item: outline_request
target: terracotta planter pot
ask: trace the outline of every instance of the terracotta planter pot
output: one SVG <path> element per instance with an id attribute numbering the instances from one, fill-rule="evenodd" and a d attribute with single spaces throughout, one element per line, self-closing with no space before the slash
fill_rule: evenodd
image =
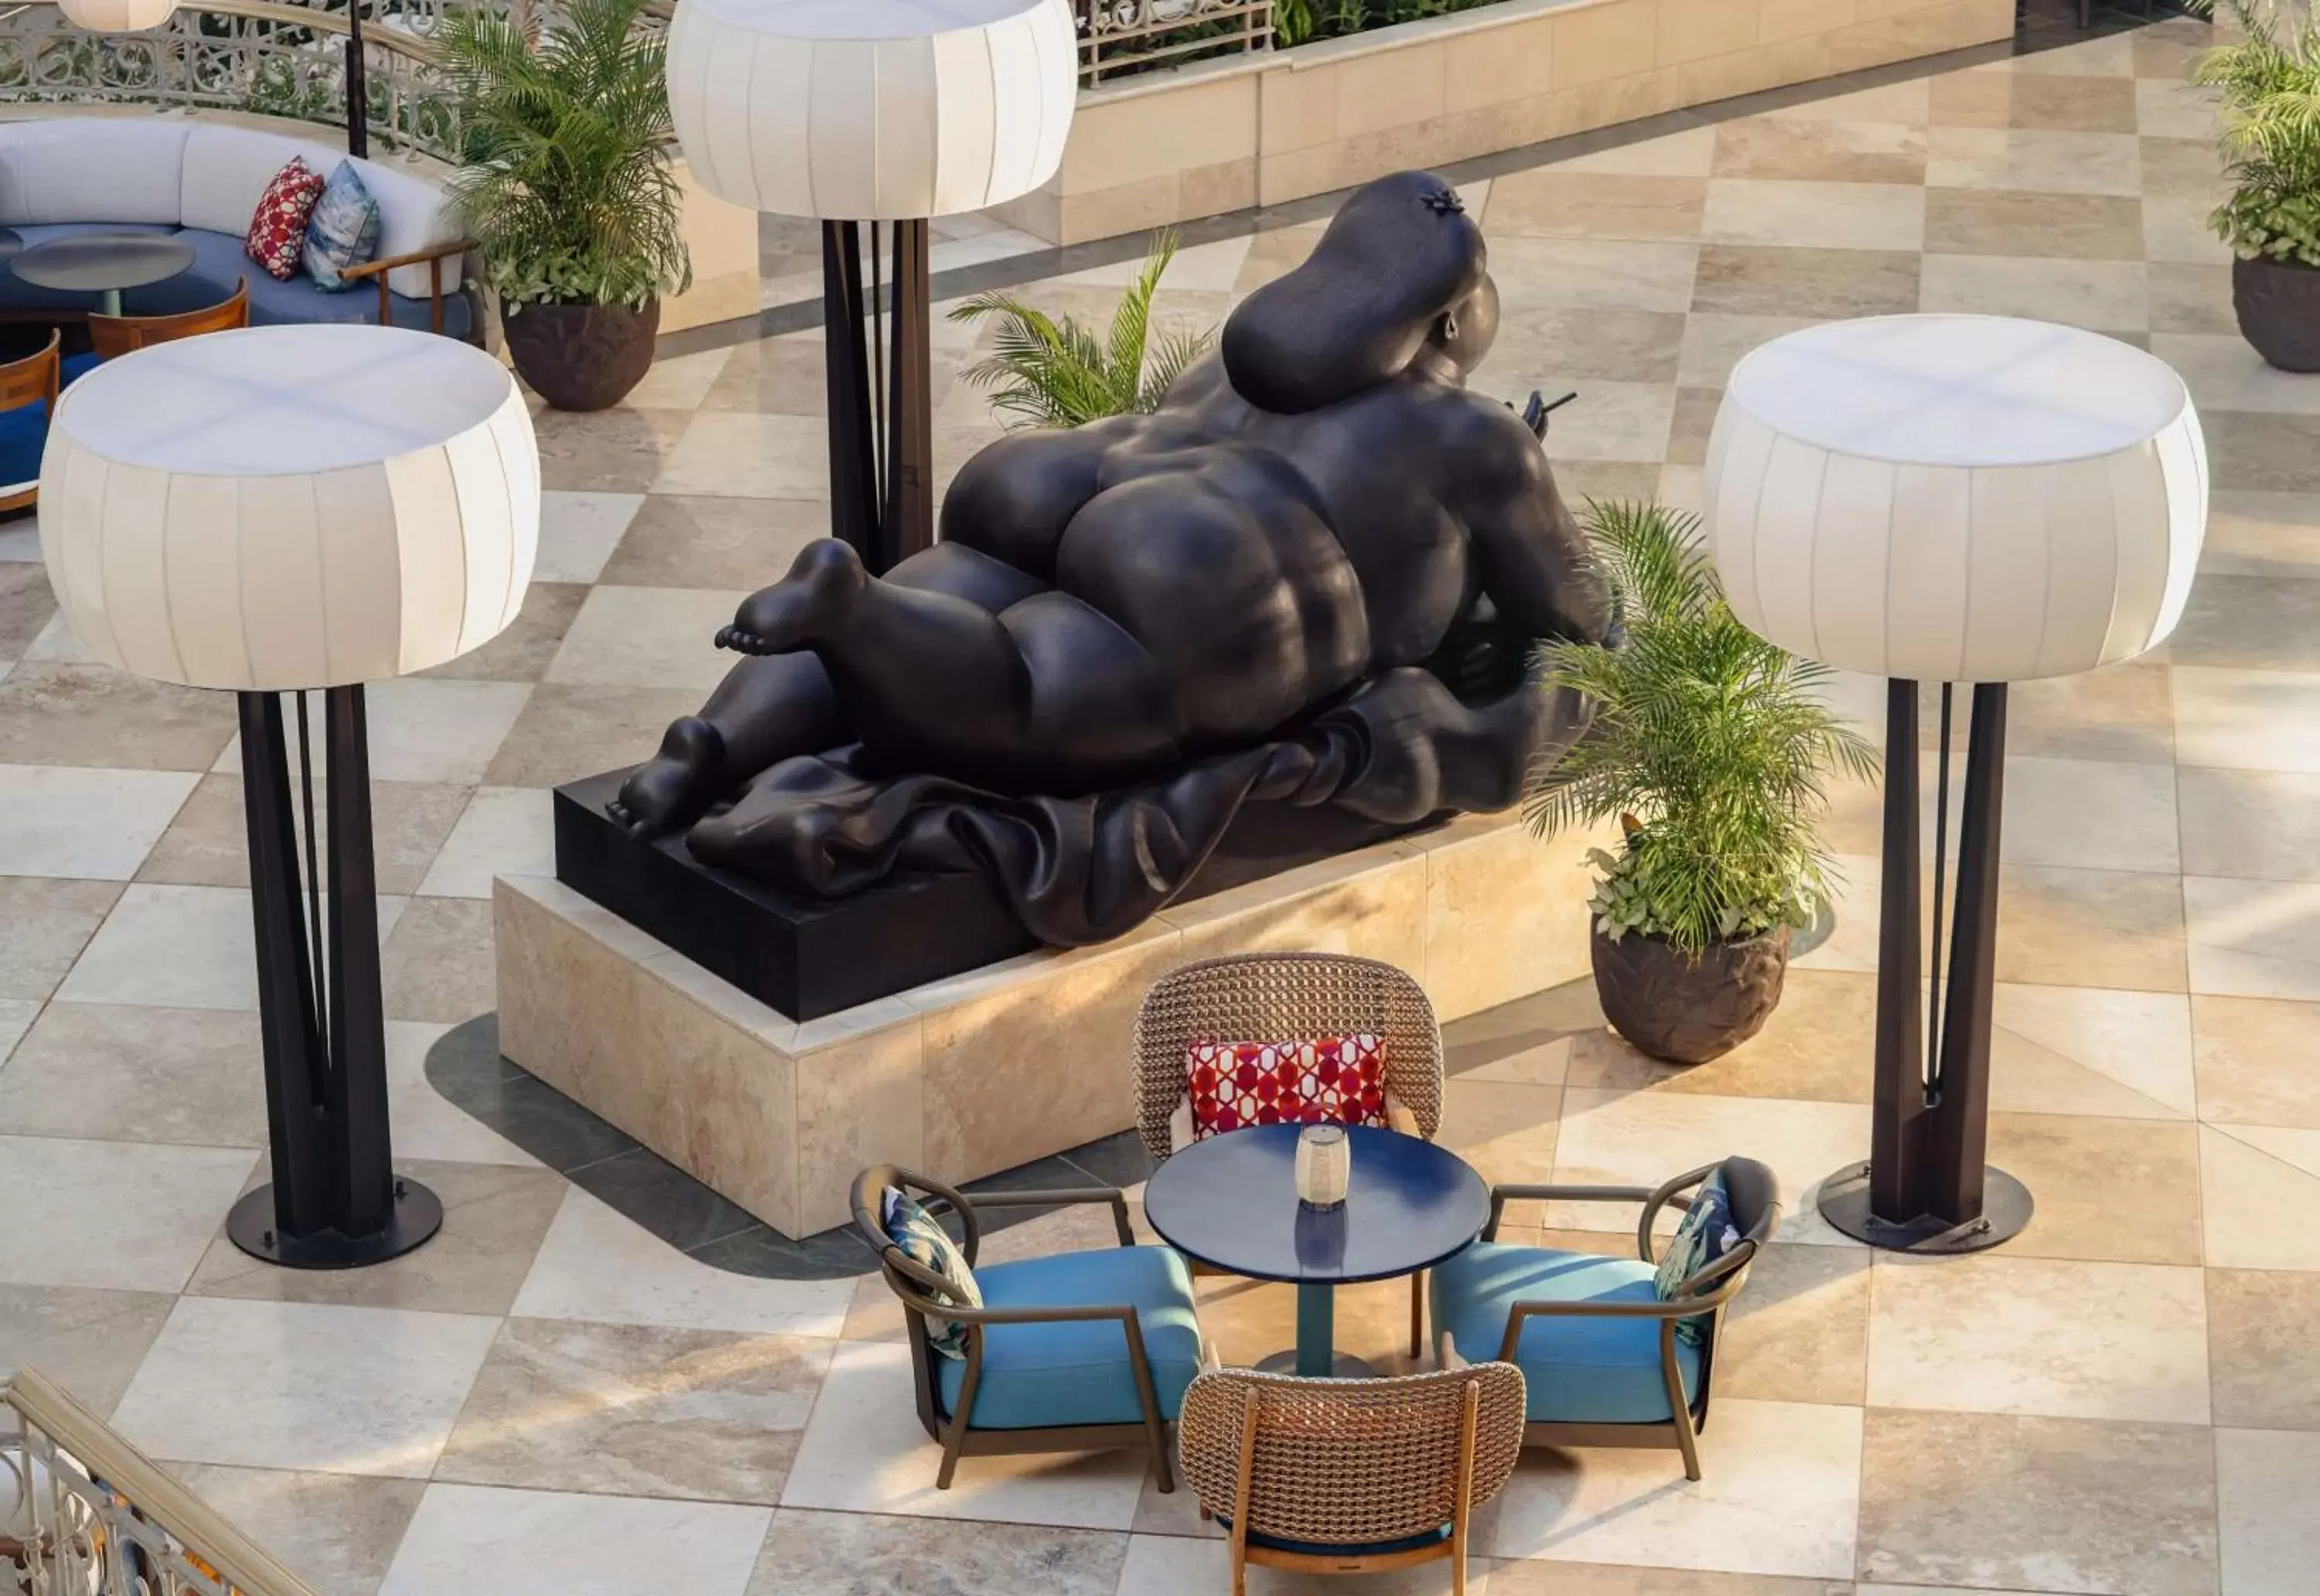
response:
<path id="1" fill-rule="evenodd" d="M 2234 311 L 2243 336 L 2270 366 L 2294 372 L 2320 372 L 2320 269 L 2297 264 L 2264 259 L 2236 259 L 2233 275 Z"/>
<path id="2" fill-rule="evenodd" d="M 1591 962 L 1600 1005 L 1615 1030 L 1641 1051 L 1666 1062 L 1693 1066 L 1717 1058 L 1758 1033 L 1781 997 L 1790 932 L 1787 927 L 1745 942 L 1708 948 L 1696 962 L 1660 940 L 1631 933 L 1615 942 L 1598 930 L 1591 936 Z"/>
<path id="3" fill-rule="evenodd" d="M 656 298 L 639 309 L 581 303 L 532 303 L 503 309 L 503 326 L 511 361 L 519 375 L 555 409 L 580 412 L 600 411 L 616 404 L 640 381 L 652 362 L 660 310 Z"/>

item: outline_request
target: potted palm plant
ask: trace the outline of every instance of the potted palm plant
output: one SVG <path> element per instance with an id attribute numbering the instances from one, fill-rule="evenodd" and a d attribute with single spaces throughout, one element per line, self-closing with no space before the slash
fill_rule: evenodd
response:
<path id="1" fill-rule="evenodd" d="M 1540 645 L 1543 690 L 1575 692 L 1595 712 L 1591 732 L 1535 782 L 1526 811 L 1539 833 L 1617 819 L 1623 831 L 1617 852 L 1597 848 L 1587 856 L 1600 873 L 1592 901 L 1591 961 L 1601 1008 L 1615 1029 L 1645 1054 L 1672 1062 L 1695 1065 L 1723 1055 L 1760 1030 L 1781 994 L 1791 929 L 1809 924 L 1824 904 L 1832 866 L 1817 833 L 1830 770 L 1868 776 L 1878 768 L 1872 746 L 1836 720 L 1817 694 L 1830 672 L 1754 636 L 1733 614 L 1697 537 L 1698 519 L 1652 503 L 1589 503 L 1585 519 L 1598 558 L 1618 599 L 1623 647 L 1557 640 Z"/>
<path id="2" fill-rule="evenodd" d="M 1178 247 L 1172 231 L 1156 234 L 1137 278 L 1124 291 L 1106 331 L 1101 336 L 1067 314 L 1057 319 L 1002 291 L 974 295 L 949 312 L 953 322 L 996 321 L 993 352 L 964 370 L 965 379 L 993 393 L 992 408 L 1008 426 L 1074 427 L 1105 416 L 1153 412 L 1179 376 L 1211 345 L 1213 330 L 1196 336 L 1165 331 L 1154 343 L 1151 311 L 1160 283 Z"/>
<path id="3" fill-rule="evenodd" d="M 2320 31 L 2307 0 L 2225 0 L 2245 36 L 2205 51 L 2193 64 L 2192 81 L 2221 90 L 2221 146 L 2234 188 L 2210 218 L 2216 233 L 2234 249 L 2234 306 L 2243 335 L 2270 365 L 2297 372 L 2320 371 Z"/>
<path id="4" fill-rule="evenodd" d="M 669 165 L 671 122 L 664 71 L 665 32 L 641 24 L 648 0 L 575 0 L 536 41 L 496 8 L 473 5 L 447 11 L 434 39 L 463 131 L 465 159 L 451 185 L 501 307 L 509 355 L 518 373 L 553 406 L 569 410 L 601 410 L 626 395 L 650 366 L 662 295 L 690 284 L 680 186 Z"/>

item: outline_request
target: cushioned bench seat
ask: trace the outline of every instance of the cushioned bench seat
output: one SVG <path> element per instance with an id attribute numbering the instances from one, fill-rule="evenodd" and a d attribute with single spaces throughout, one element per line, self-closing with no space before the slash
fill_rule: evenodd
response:
<path id="1" fill-rule="evenodd" d="M 238 278 L 249 281 L 251 323 L 378 321 L 376 283 L 366 278 L 343 292 L 324 293 L 302 273 L 286 282 L 275 280 L 243 252 L 247 224 L 267 182 L 294 154 L 327 176 L 345 156 L 316 142 L 247 128 L 184 120 L 87 116 L 0 122 L 0 225 L 14 229 L 28 247 L 58 236 L 95 231 L 180 233 L 195 249 L 195 265 L 177 277 L 123 292 L 122 310 L 131 315 L 169 314 L 214 304 L 231 295 Z M 416 170 L 365 160 L 355 163 L 381 210 L 380 257 L 401 256 L 458 239 L 458 221 L 439 188 Z M 430 327 L 430 267 L 422 262 L 388 273 L 390 321 L 421 331 Z M 95 310 L 99 296 L 37 288 L 0 266 L 0 312 Z M 476 326 L 476 307 L 457 258 L 441 263 L 445 333 L 466 338 Z"/>

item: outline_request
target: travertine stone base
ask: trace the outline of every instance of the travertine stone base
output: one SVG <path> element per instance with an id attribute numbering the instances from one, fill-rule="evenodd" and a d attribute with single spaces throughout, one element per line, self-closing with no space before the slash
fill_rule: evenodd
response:
<path id="1" fill-rule="evenodd" d="M 1035 953 L 802 1025 L 753 1000 L 551 878 L 500 877 L 494 897 L 501 1044 L 507 1056 L 784 1233 L 797 1237 L 844 1222 L 847 1183 L 866 1163 L 897 1161 L 956 1183 L 1003 1170 L 1130 1128 L 1128 1043 L 1138 1002 L 1158 975 L 1185 960 L 1262 949 L 1337 950 L 1385 959 L 1419 976 L 1445 1021 L 1579 976 L 1587 971 L 1585 837 L 1539 842 L 1509 817 L 1467 817 L 1436 831 L 1341 857 L 1174 909 L 1126 938 L 1094 948 Z"/>

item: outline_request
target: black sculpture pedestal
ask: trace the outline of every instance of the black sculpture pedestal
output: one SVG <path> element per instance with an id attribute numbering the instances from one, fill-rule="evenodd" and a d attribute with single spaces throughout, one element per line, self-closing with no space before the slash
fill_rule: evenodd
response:
<path id="1" fill-rule="evenodd" d="M 302 1269 L 343 1269 L 377 1263 L 416 1248 L 439 1230 L 444 1215 L 435 1194 L 392 1170 L 364 694 L 358 685 L 325 689 L 327 815 L 323 848 L 317 851 L 313 776 L 304 695 L 298 695 L 300 802 L 295 812 L 281 698 L 267 692 L 238 695 L 273 1182 L 243 1196 L 230 1211 L 227 1234 L 242 1251 L 270 1262 Z M 301 892 L 298 819 L 303 819 L 306 882 Z"/>
<path id="2" fill-rule="evenodd" d="M 1959 837 L 1957 884 L 1945 995 L 1941 985 L 1951 688 L 1943 685 L 1934 903 L 1933 1002 L 1922 1001 L 1917 683 L 1897 679 L 1889 683 L 1871 1156 L 1867 1163 L 1839 1170 L 1822 1183 L 1817 1205 L 1824 1218 L 1842 1233 L 1880 1249 L 1930 1255 L 1964 1254 L 1992 1247 L 2019 1234 L 2033 1216 L 2033 1197 L 2019 1181 L 1986 1164 L 2007 688 L 2003 683 L 1974 685 Z"/>

